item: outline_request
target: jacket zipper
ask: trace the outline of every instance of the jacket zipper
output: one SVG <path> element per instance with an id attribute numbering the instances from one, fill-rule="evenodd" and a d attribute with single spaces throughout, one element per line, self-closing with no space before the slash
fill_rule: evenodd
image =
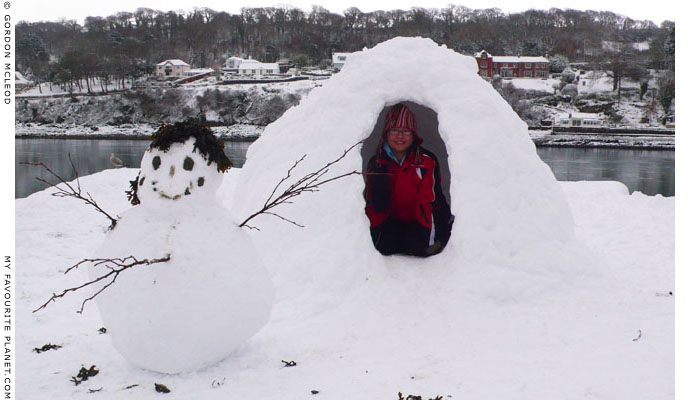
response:
<path id="1" fill-rule="evenodd" d="M 422 205 L 423 204 L 419 204 L 419 205 L 422 215 L 424 218 L 427 224 L 430 224 L 430 222 L 426 214 Z"/>

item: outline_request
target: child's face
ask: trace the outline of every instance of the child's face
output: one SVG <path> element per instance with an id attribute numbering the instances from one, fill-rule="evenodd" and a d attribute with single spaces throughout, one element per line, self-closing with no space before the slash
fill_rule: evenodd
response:
<path id="1" fill-rule="evenodd" d="M 404 129 L 394 129 L 389 130 L 387 137 L 387 142 L 391 149 L 395 153 L 404 153 L 409 149 L 413 142 L 413 136 L 412 131 Z"/>

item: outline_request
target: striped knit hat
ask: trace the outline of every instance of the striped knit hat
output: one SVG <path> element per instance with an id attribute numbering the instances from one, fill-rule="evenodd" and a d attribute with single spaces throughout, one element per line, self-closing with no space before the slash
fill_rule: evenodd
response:
<path id="1" fill-rule="evenodd" d="M 412 131 L 416 135 L 416 125 L 415 116 L 409 108 L 402 103 L 398 103 L 391 108 L 387 114 L 383 132 L 386 134 L 392 129 L 404 129 Z"/>
<path id="2" fill-rule="evenodd" d="M 402 103 L 398 103 L 391 108 L 386 115 L 385 122 L 381 138 L 377 147 L 377 156 L 380 158 L 383 154 L 383 146 L 386 141 L 388 133 L 391 129 L 404 129 L 412 131 L 413 135 L 413 147 L 415 154 L 415 164 L 421 163 L 421 151 L 420 146 L 424 140 L 417 135 L 417 129 L 415 117 L 411 110 Z M 377 166 L 379 163 L 377 160 Z"/>

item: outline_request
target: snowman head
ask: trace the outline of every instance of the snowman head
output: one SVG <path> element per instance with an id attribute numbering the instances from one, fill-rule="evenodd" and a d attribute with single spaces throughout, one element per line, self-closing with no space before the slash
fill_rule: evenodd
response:
<path id="1" fill-rule="evenodd" d="M 154 204 L 158 202 L 174 202 L 189 198 L 199 199 L 206 198 L 213 198 L 222 181 L 222 173 L 231 168 L 231 163 L 223 151 L 224 144 L 214 136 L 209 128 L 196 121 L 191 120 L 171 125 L 163 125 L 153 136 L 153 140 L 142 158 L 139 176 L 132 188 L 136 188 L 134 197 L 144 204 Z"/>

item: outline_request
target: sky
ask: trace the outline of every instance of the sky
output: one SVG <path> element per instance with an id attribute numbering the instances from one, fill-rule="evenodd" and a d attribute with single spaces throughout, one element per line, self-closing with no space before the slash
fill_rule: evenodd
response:
<path id="1" fill-rule="evenodd" d="M 675 21 L 676 11 L 675 0 L 657 0 L 653 2 L 609 0 L 532 0 L 519 2 L 514 0 L 466 0 L 462 1 L 442 0 L 294 0 L 287 1 L 273 0 L 168 0 L 164 1 L 158 0 L 81 1 L 69 0 L 61 1 L 25 0 L 21 2 L 15 1 L 13 6 L 17 19 L 29 21 L 55 21 L 62 17 L 75 20 L 81 24 L 86 16 L 108 16 L 120 11 L 132 12 L 141 7 L 151 8 L 163 11 L 176 10 L 191 10 L 196 7 L 207 7 L 217 11 L 225 11 L 232 14 L 238 13 L 242 7 L 263 7 L 287 4 L 310 12 L 312 5 L 320 5 L 332 12 L 342 14 L 345 9 L 355 6 L 365 13 L 376 10 L 409 9 L 416 6 L 428 8 L 442 8 L 450 4 L 458 4 L 474 9 L 480 9 L 497 7 L 508 13 L 521 12 L 531 8 L 547 10 L 551 8 L 587 10 L 611 11 L 638 20 L 650 20 L 659 25 L 665 20 Z"/>

